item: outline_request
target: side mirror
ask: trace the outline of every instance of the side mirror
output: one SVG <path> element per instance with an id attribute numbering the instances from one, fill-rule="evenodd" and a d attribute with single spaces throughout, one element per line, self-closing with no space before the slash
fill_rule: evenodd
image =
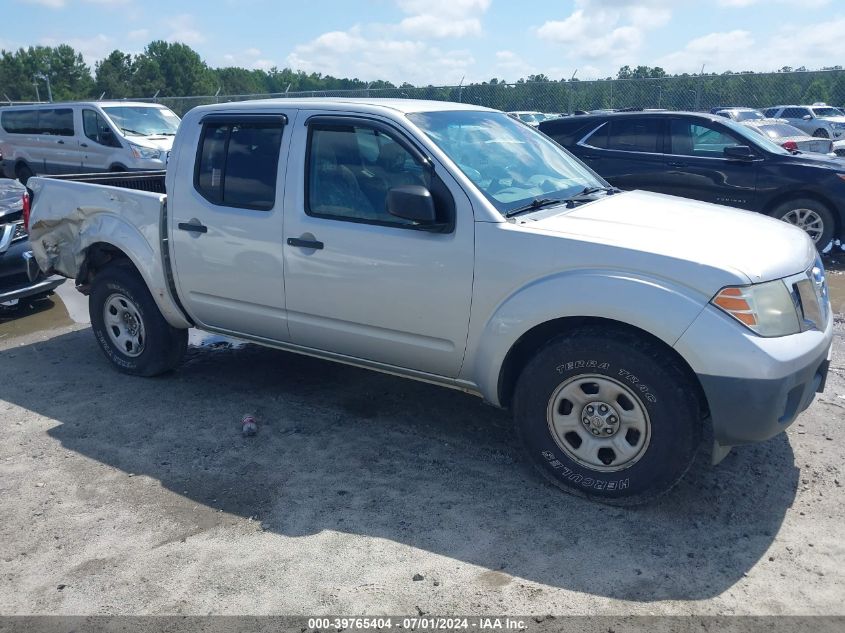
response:
<path id="1" fill-rule="evenodd" d="M 752 161 L 755 157 L 755 155 L 749 146 L 738 145 L 736 146 L 731 146 L 725 147 L 723 151 L 726 158 L 734 160 L 745 161 Z"/>
<path id="2" fill-rule="evenodd" d="M 412 221 L 421 225 L 431 227 L 438 226 L 434 202 L 431 192 L 425 187 L 417 185 L 403 185 L 392 188 L 388 191 L 386 202 L 387 213 L 396 217 Z"/>
<path id="3" fill-rule="evenodd" d="M 802 119 L 806 121 L 809 121 L 813 119 L 813 116 L 809 114 L 807 114 L 803 116 Z"/>

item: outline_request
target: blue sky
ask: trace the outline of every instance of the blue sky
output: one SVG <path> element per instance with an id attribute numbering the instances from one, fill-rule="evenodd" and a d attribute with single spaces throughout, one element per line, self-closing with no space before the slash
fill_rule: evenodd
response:
<path id="1" fill-rule="evenodd" d="M 512 80 L 538 72 L 554 78 L 569 77 L 577 70 L 579 79 L 612 76 L 621 65 L 660 65 L 670 72 L 698 72 L 704 63 L 707 71 L 772 70 L 785 66 L 816 68 L 845 63 L 841 41 L 845 33 L 845 2 L 841 0 L 561 0 L 385 0 L 282 2 L 266 0 L 2 0 L 3 28 L 0 32 L 0 48 L 67 42 L 82 52 L 90 64 L 116 48 L 136 54 L 152 39 L 178 40 L 194 47 L 211 66 L 284 67 L 371 80 L 382 78 L 419 84 L 444 84 L 500 78 Z"/>

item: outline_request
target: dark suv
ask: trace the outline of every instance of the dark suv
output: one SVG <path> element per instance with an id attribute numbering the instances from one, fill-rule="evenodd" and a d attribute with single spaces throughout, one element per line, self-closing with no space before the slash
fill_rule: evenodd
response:
<path id="1" fill-rule="evenodd" d="M 45 277 L 41 272 L 32 256 L 28 236 L 24 228 L 22 195 L 26 192 L 25 186 L 14 180 L 0 178 L 0 310 L 7 304 L 23 299 L 31 300 L 48 295 L 66 279 L 57 276 Z"/>
<path id="2" fill-rule="evenodd" d="M 648 113 L 644 112 L 590 115 L 542 122 L 539 129 L 577 156 L 612 184 L 623 189 L 640 189 L 690 198 L 764 213 L 794 224 L 806 230 L 820 250 L 845 231 L 845 161 L 790 152 L 748 128 L 717 115 L 675 112 Z"/>

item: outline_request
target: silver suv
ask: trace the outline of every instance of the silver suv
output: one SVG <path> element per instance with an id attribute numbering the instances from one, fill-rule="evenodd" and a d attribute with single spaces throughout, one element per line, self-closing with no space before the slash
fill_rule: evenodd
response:
<path id="1" fill-rule="evenodd" d="M 766 117 L 786 119 L 793 126 L 817 138 L 827 138 L 835 140 L 845 137 L 845 113 L 836 108 L 822 104 L 817 104 L 810 106 L 777 106 L 764 110 Z"/>

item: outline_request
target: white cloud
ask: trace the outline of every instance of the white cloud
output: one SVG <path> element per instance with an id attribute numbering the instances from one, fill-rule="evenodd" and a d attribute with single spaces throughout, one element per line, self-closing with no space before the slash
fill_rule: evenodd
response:
<path id="1" fill-rule="evenodd" d="M 480 18 L 489 8 L 491 0 L 398 0 L 399 8 L 411 15 L 400 22 L 399 28 L 409 36 L 421 38 L 456 38 L 481 35 L 482 29 Z"/>
<path id="2" fill-rule="evenodd" d="M 23 0 L 25 3 L 38 5 L 53 9 L 58 9 L 63 8 L 69 4 L 70 0 Z M 95 4 L 111 6 L 119 6 L 128 4 L 131 0 L 82 0 L 85 2 L 91 4 Z"/>
<path id="3" fill-rule="evenodd" d="M 717 0 L 720 6 L 731 8 L 744 8 L 764 3 L 769 4 L 777 3 L 784 4 L 788 3 L 795 7 L 793 0 Z M 824 7 L 831 3 L 831 0 L 803 0 L 800 5 L 802 9 L 811 9 Z"/>
<path id="4" fill-rule="evenodd" d="M 142 28 L 130 31 L 129 31 L 127 35 L 128 39 L 135 41 L 146 40 L 149 38 L 150 34 L 149 30 L 145 28 Z"/>
<path id="5" fill-rule="evenodd" d="M 232 66 L 250 69 L 255 69 L 268 70 L 277 65 L 272 59 L 264 58 L 261 50 L 253 47 L 239 52 L 223 54 L 222 58 L 224 66 Z"/>
<path id="6" fill-rule="evenodd" d="M 393 39 L 388 37 L 370 38 L 361 26 L 357 26 L 345 31 L 337 31 L 325 33 L 308 43 L 297 46 L 287 59 L 287 63 L 293 68 L 333 75 L 355 77 L 365 80 L 374 79 L 387 79 L 395 83 L 409 82 L 416 83 L 457 83 L 475 61 L 467 51 L 443 51 L 422 41 Z"/>
<path id="7" fill-rule="evenodd" d="M 63 44 L 70 45 L 76 52 L 81 53 L 86 63 L 92 65 L 97 61 L 107 56 L 115 47 L 115 42 L 112 38 L 101 33 L 91 37 L 58 38 L 54 37 L 47 37 L 39 39 L 39 44 L 46 46 L 54 47 Z"/>
<path id="8" fill-rule="evenodd" d="M 670 73 L 685 72 L 699 72 L 702 64 L 706 64 L 706 70 L 712 72 L 755 70 L 760 71 L 772 71 L 784 66 L 816 68 L 832 65 L 841 55 L 841 40 L 845 27 L 845 17 L 803 27 L 785 26 L 765 41 L 759 41 L 747 30 L 738 30 L 711 33 L 690 41 L 682 50 L 664 56 L 656 61 Z"/>
<path id="9" fill-rule="evenodd" d="M 196 28 L 195 17 L 189 14 L 182 14 L 173 16 L 162 22 L 162 25 L 170 29 L 165 39 L 171 42 L 177 42 L 190 45 L 200 44 L 206 40 L 205 36 Z"/>
<path id="10" fill-rule="evenodd" d="M 308 42 L 296 46 L 285 61 L 293 68 L 333 75 L 357 77 L 364 80 L 387 79 L 395 83 L 410 82 L 424 84 L 458 83 L 476 61 L 468 51 L 461 49 L 444 49 L 433 44 L 431 40 L 456 39 L 482 35 L 481 18 L 491 5 L 491 0 L 395 0 L 398 8 L 408 16 L 394 24 L 365 23 L 356 25 L 346 30 L 326 32 Z"/>
<path id="11" fill-rule="evenodd" d="M 672 9 L 677 3 L 670 0 L 575 0 L 575 7 L 572 13 L 563 20 L 548 20 L 535 31 L 539 37 L 554 44 L 564 45 L 566 56 L 578 60 L 588 60 L 610 64 L 628 62 L 641 49 L 647 32 L 665 26 L 672 18 Z"/>

